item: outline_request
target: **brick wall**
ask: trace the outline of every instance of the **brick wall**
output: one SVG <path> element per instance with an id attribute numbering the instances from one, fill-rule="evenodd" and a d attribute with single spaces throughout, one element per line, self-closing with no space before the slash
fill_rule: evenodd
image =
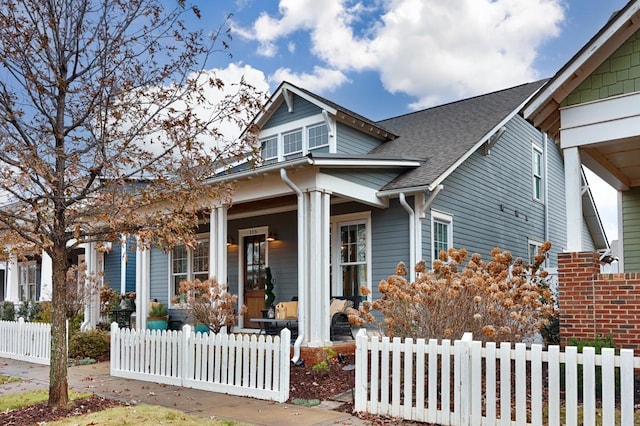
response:
<path id="1" fill-rule="evenodd" d="M 592 339 L 596 336 L 605 336 L 612 334 L 617 347 L 640 350 L 640 273 L 600 274 L 599 254 L 591 252 L 573 253 L 560 253 L 558 257 L 560 324 L 561 339 L 563 346 L 570 337 Z"/>

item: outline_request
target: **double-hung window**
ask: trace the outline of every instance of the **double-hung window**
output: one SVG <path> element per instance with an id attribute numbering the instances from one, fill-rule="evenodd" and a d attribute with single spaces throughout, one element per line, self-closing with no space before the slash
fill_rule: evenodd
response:
<path id="1" fill-rule="evenodd" d="M 289 155 L 297 153 L 302 152 L 302 130 L 297 130 L 287 133 L 283 134 L 283 140 L 284 156 Z"/>
<path id="2" fill-rule="evenodd" d="M 265 161 L 270 159 L 277 158 L 278 154 L 277 135 L 269 138 L 262 140 L 261 144 L 262 148 L 262 156 Z"/>
<path id="3" fill-rule="evenodd" d="M 37 296 L 36 294 L 37 280 L 37 265 L 36 261 L 19 262 L 18 273 L 19 271 L 19 299 L 22 301 L 27 301 L 36 300 Z"/>
<path id="4" fill-rule="evenodd" d="M 329 142 L 328 131 L 326 124 L 320 124 L 322 125 L 313 126 L 308 128 L 308 149 L 310 150 L 324 146 L 328 146 Z"/>
<path id="5" fill-rule="evenodd" d="M 338 284 L 332 288 L 332 294 L 339 296 L 361 296 L 360 286 L 370 287 L 369 277 L 371 272 L 370 215 L 366 213 L 339 216 L 332 218 L 334 232 L 330 233 L 334 236 L 337 247 L 331 262 L 331 270 L 334 271 L 333 265 L 336 265 L 335 271 L 337 280 L 331 280 Z"/>
<path id="6" fill-rule="evenodd" d="M 539 147 L 533 146 L 532 155 L 532 182 L 533 198 L 538 201 L 543 201 L 544 194 L 543 193 L 543 154 Z"/>
<path id="7" fill-rule="evenodd" d="M 209 262 L 209 241 L 205 239 L 199 240 L 197 245 L 193 250 L 183 245 L 178 245 L 172 250 L 171 257 L 171 269 L 172 295 L 179 295 L 179 287 L 181 282 L 185 280 L 191 280 L 198 279 L 202 281 L 206 280 L 209 276 L 208 272 Z"/>
<path id="8" fill-rule="evenodd" d="M 436 211 L 432 211 L 431 213 L 432 257 L 432 261 L 438 259 L 440 251 L 448 251 L 448 249 L 452 247 L 452 238 L 453 234 L 452 221 L 452 216 Z"/>

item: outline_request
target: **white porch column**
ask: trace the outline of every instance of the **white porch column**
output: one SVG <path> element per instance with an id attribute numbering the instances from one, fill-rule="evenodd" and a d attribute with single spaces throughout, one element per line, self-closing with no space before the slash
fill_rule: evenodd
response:
<path id="1" fill-rule="evenodd" d="M 330 299 L 329 258 L 330 254 L 329 247 L 330 205 L 330 194 L 318 191 L 309 192 L 308 253 L 306 258 L 308 273 L 308 277 L 303 284 L 306 288 L 307 302 L 305 306 L 308 328 L 307 333 L 309 346 L 323 346 L 330 342 L 330 320 L 329 313 Z"/>
<path id="2" fill-rule="evenodd" d="M 123 295 L 126 293 L 126 277 L 128 249 L 127 244 L 127 235 L 123 234 L 120 236 L 121 248 L 121 252 L 120 275 L 120 294 Z"/>
<path id="3" fill-rule="evenodd" d="M 218 282 L 226 284 L 228 276 L 227 271 L 227 248 L 226 244 L 227 238 L 227 206 L 214 207 L 210 214 L 210 230 L 209 253 L 209 278 L 217 277 Z"/>
<path id="4" fill-rule="evenodd" d="M 84 243 L 86 270 L 86 277 L 84 285 L 85 298 L 84 317 L 84 321 L 81 326 L 81 330 L 87 330 L 94 329 L 98 321 L 100 305 L 100 294 L 99 290 L 101 287 L 98 278 L 99 274 L 98 265 L 98 254 L 95 249 L 95 243 Z"/>
<path id="5" fill-rule="evenodd" d="M 40 301 L 50 301 L 52 297 L 52 260 L 50 256 L 44 251 L 42 251 L 41 260 L 41 280 Z"/>
<path id="6" fill-rule="evenodd" d="M 564 157 L 565 180 L 566 215 L 567 223 L 567 243 L 566 250 L 569 252 L 579 252 L 583 250 L 582 239 L 582 183 L 581 162 L 579 150 L 577 147 L 563 149 Z"/>
<path id="7" fill-rule="evenodd" d="M 142 245 L 137 237 L 136 262 L 136 330 L 142 330 L 146 329 L 146 319 L 148 314 L 150 297 L 150 249 Z"/>
<path id="8" fill-rule="evenodd" d="M 19 267 L 18 262 L 17 255 L 13 254 L 9 254 L 9 259 L 7 263 L 7 291 L 5 296 L 6 300 L 16 303 L 19 301 Z"/>

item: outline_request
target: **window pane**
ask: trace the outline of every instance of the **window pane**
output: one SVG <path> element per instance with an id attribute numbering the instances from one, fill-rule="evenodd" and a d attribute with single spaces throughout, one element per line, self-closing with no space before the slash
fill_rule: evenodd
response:
<path id="1" fill-rule="evenodd" d="M 439 258 L 439 254 L 441 250 L 447 251 L 449 247 L 448 234 L 448 224 L 443 222 L 435 221 L 433 226 L 434 230 L 433 240 L 434 244 L 434 255 L 433 260 Z"/>
<path id="2" fill-rule="evenodd" d="M 328 145 L 328 131 L 327 126 L 323 124 L 318 126 L 312 127 L 308 129 L 309 143 L 309 149 L 322 146 Z"/>
<path id="3" fill-rule="evenodd" d="M 208 269 L 209 263 L 209 240 L 200 240 L 196 248 L 193 252 L 192 269 L 193 274 L 196 275 L 197 274 L 201 276 L 203 275 L 207 276 Z"/>
<path id="4" fill-rule="evenodd" d="M 273 137 L 262 141 L 262 158 L 267 159 L 276 158 L 278 153 L 277 152 L 277 138 Z"/>
<path id="5" fill-rule="evenodd" d="M 188 254 L 186 246 L 182 245 L 174 247 L 172 254 L 172 273 L 175 274 L 187 273 L 188 259 Z"/>
<path id="6" fill-rule="evenodd" d="M 244 243 L 245 263 L 244 267 L 245 275 L 245 289 L 251 290 L 262 289 L 264 288 L 266 243 L 265 234 L 250 236 L 244 237 Z"/>
<path id="7" fill-rule="evenodd" d="M 285 155 L 302 151 L 302 133 L 299 129 L 299 131 L 292 132 L 287 134 L 284 134 L 283 137 L 284 153 Z"/>

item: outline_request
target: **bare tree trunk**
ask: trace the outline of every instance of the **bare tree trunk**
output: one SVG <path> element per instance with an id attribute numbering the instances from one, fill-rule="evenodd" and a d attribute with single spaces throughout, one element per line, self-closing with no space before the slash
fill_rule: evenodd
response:
<path id="1" fill-rule="evenodd" d="M 66 285 L 66 273 L 68 268 L 68 264 L 65 247 L 54 247 L 52 255 L 53 288 L 52 303 L 51 345 L 50 362 L 50 374 L 49 397 L 48 404 L 53 407 L 65 407 L 68 403 L 67 354 L 66 306 L 65 305 Z"/>

